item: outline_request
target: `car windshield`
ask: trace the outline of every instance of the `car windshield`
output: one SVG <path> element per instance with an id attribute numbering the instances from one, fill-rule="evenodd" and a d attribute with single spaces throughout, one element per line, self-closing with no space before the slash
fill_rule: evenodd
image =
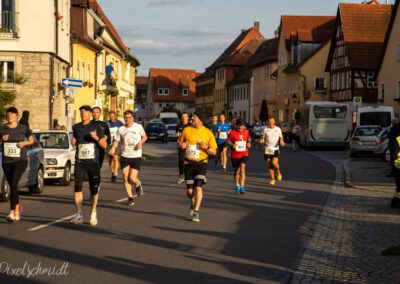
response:
<path id="1" fill-rule="evenodd" d="M 36 138 L 44 149 L 68 149 L 69 147 L 69 140 L 68 142 L 69 137 L 67 133 L 35 133 L 33 134 L 37 137 Z"/>
<path id="2" fill-rule="evenodd" d="M 178 120 L 175 116 L 175 119 L 174 117 L 170 118 L 165 117 L 161 119 L 164 124 L 176 124 Z"/>
<path id="3" fill-rule="evenodd" d="M 379 128 L 358 128 L 355 133 L 355 136 L 377 136 L 379 134 L 380 130 Z"/>
<path id="4" fill-rule="evenodd" d="M 159 123 L 150 123 L 146 125 L 146 130 L 159 130 L 161 129 L 163 124 Z"/>
<path id="5" fill-rule="evenodd" d="M 168 128 L 168 130 L 176 130 L 176 125 L 169 125 Z"/>
<path id="6" fill-rule="evenodd" d="M 313 110 L 314 110 L 315 119 L 316 118 L 345 118 L 347 113 L 347 107 L 345 106 L 314 106 Z"/>
<path id="7" fill-rule="evenodd" d="M 391 122 L 391 113 L 389 112 L 364 112 L 360 114 L 360 121 L 359 125 L 363 126 L 364 125 L 383 125 L 381 126 L 386 127 L 390 126 Z"/>

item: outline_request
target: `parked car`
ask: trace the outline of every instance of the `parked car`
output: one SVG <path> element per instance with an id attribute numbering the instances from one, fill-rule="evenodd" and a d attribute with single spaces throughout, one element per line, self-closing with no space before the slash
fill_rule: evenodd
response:
<path id="1" fill-rule="evenodd" d="M 293 123 L 289 121 L 283 121 L 281 125 L 282 134 L 284 139 L 285 143 L 291 143 L 292 139 L 293 139 L 292 130 L 291 131 Z"/>
<path id="2" fill-rule="evenodd" d="M 151 140 L 160 141 L 163 143 L 168 143 L 168 132 L 166 127 L 164 123 L 162 122 L 150 122 L 146 124 L 145 129 L 146 134 L 148 137 L 149 141 Z"/>
<path id="3" fill-rule="evenodd" d="M 44 152 L 41 146 L 35 138 L 35 144 L 29 147 L 27 152 L 28 154 L 28 165 L 26 169 L 21 178 L 18 186 L 21 188 L 27 187 L 30 193 L 39 194 L 43 192 L 44 186 Z M 0 202 L 5 202 L 9 200 L 9 185 L 4 175 L 2 168 L 0 166 L 0 178 L 1 182 L 0 191 Z M 2 157 L 2 150 L 0 150 L 0 164 Z"/>
<path id="4" fill-rule="evenodd" d="M 384 159 L 386 160 L 386 156 L 388 155 L 389 151 L 388 146 L 389 140 L 387 136 L 391 128 L 392 127 L 386 127 L 388 128 L 384 128 L 378 135 L 376 139 L 375 144 L 374 152 L 375 154 L 380 156 Z"/>
<path id="5" fill-rule="evenodd" d="M 377 136 L 382 129 L 381 126 L 373 125 L 369 126 L 360 126 L 356 128 L 351 138 L 350 145 L 350 155 L 353 157 L 359 153 L 373 153 Z"/>
<path id="6" fill-rule="evenodd" d="M 168 134 L 168 138 L 173 140 L 174 139 L 176 140 L 177 139 L 176 134 L 176 130 L 177 124 L 170 124 L 169 126 L 168 124 L 167 130 Z"/>
<path id="7" fill-rule="evenodd" d="M 75 160 L 75 149 L 71 142 L 72 140 L 72 133 L 64 130 L 57 130 L 53 131 L 35 132 L 34 135 L 44 149 L 45 166 L 44 177 L 45 181 L 56 181 L 65 186 L 70 185 L 71 177 L 74 172 Z"/>

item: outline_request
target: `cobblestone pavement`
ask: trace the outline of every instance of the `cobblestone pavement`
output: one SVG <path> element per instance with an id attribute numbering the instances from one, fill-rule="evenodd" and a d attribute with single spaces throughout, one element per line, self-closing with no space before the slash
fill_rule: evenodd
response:
<path id="1" fill-rule="evenodd" d="M 318 217 L 310 220 L 303 228 L 302 234 L 309 236 L 302 255 L 298 261 L 291 283 L 400 283 L 400 257 L 389 257 L 381 255 L 381 251 L 390 246 L 400 244 L 400 211 L 389 208 L 389 202 L 392 195 L 393 187 L 387 184 L 383 186 L 378 183 L 371 185 L 372 176 L 362 171 L 354 171 L 352 177 L 357 178 L 356 183 L 364 182 L 364 186 L 381 187 L 376 190 L 368 190 L 351 187 L 345 187 L 346 174 L 344 170 L 344 164 L 347 159 L 335 153 L 314 153 L 313 154 L 330 161 L 336 166 L 336 179 L 323 209 Z M 354 168 L 351 163 L 349 169 Z"/>

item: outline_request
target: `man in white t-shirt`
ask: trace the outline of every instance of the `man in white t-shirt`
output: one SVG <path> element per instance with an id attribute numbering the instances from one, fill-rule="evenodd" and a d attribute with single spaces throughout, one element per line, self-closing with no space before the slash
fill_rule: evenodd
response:
<path id="1" fill-rule="evenodd" d="M 121 153 L 120 164 L 123 172 L 124 184 L 125 189 L 128 195 L 128 200 L 127 205 L 134 206 L 135 200 L 132 194 L 132 188 L 131 184 L 135 185 L 137 196 L 141 196 L 143 193 L 143 189 L 140 180 L 138 179 L 142 158 L 142 148 L 147 139 L 147 136 L 142 125 L 134 122 L 134 113 L 130 110 L 126 110 L 124 113 L 124 118 L 125 124 L 119 128 L 117 132 L 109 154 L 111 156 L 115 155 L 115 152 L 118 146 L 119 142 L 121 142 Z"/>
<path id="2" fill-rule="evenodd" d="M 269 184 L 274 185 L 275 183 L 275 172 L 276 170 L 278 182 L 282 180 L 282 175 L 280 171 L 279 160 L 279 156 L 280 152 L 279 150 L 279 146 L 285 146 L 283 138 L 282 131 L 279 127 L 275 125 L 275 119 L 271 117 L 268 121 L 268 127 L 265 128 L 261 134 L 260 143 L 265 145 L 265 151 L 264 156 L 267 163 L 268 168 L 270 176 Z"/>

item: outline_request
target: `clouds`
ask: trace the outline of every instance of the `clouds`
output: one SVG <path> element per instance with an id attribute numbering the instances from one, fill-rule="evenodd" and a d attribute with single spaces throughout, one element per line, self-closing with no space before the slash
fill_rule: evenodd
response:
<path id="1" fill-rule="evenodd" d="M 169 42 L 153 40 L 142 40 L 141 39 L 129 41 L 128 43 L 133 49 L 136 54 L 141 55 L 161 55 L 165 56 L 182 57 L 198 55 L 206 55 L 210 53 L 214 53 L 223 49 L 229 44 L 229 40 L 215 40 L 199 41 L 195 42 L 191 41 L 185 42 Z"/>
<path id="2" fill-rule="evenodd" d="M 147 5 L 147 7 L 151 8 L 152 7 L 162 7 L 169 6 L 180 5 L 178 6 L 187 5 L 188 3 L 188 1 L 182 0 L 163 0 L 159 1 L 150 1 Z"/>

